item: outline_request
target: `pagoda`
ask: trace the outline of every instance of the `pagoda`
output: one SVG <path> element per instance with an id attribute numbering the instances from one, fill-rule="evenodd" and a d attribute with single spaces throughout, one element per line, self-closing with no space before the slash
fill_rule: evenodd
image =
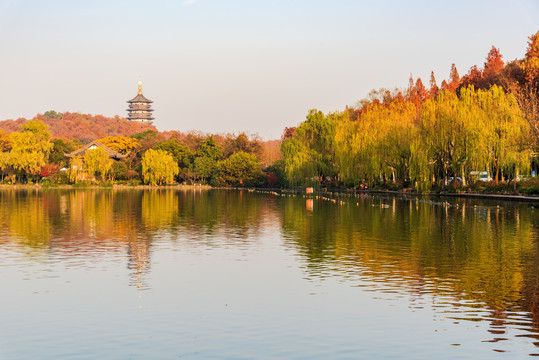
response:
<path id="1" fill-rule="evenodd" d="M 153 109 L 151 109 L 151 105 L 152 101 L 143 96 L 142 91 L 142 85 L 139 79 L 139 87 L 137 96 L 127 102 L 129 103 L 128 114 L 127 120 L 147 123 L 151 124 L 153 119 L 152 114 Z"/>

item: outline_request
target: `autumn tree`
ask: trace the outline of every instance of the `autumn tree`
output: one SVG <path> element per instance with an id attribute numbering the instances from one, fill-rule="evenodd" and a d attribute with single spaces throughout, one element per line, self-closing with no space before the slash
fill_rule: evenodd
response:
<path id="1" fill-rule="evenodd" d="M 127 158 L 127 162 L 132 170 L 133 169 L 141 170 L 141 165 L 143 156 L 147 150 L 151 149 L 158 143 L 164 140 L 162 136 L 158 132 L 154 130 L 146 130 L 144 132 L 132 135 L 131 138 L 137 140 L 139 145 L 131 150 Z"/>
<path id="2" fill-rule="evenodd" d="M 1 129 L 0 130 L 0 151 L 5 152 L 11 150 L 12 145 L 11 142 L 10 135 L 5 131 Z"/>
<path id="3" fill-rule="evenodd" d="M 178 139 L 172 138 L 167 141 L 158 143 L 152 148 L 155 150 L 162 150 L 167 152 L 172 155 L 177 164 L 179 168 L 179 172 L 178 176 L 180 180 L 191 180 L 194 176 L 194 154 L 189 147 L 185 145 L 180 143 Z"/>
<path id="4" fill-rule="evenodd" d="M 433 71 L 431 71 L 430 83 L 428 84 L 430 85 L 429 94 L 430 97 L 436 97 L 438 96 L 439 88 L 436 82 L 435 76 Z"/>
<path id="5" fill-rule="evenodd" d="M 123 136 L 111 136 L 98 140 L 102 143 L 111 149 L 116 151 L 124 155 L 129 153 L 133 149 L 139 146 L 138 140 L 134 138 L 130 138 Z"/>
<path id="6" fill-rule="evenodd" d="M 281 147 L 281 151 L 283 155 L 285 166 L 285 172 L 289 183 L 293 185 L 297 185 L 305 183 L 307 180 L 315 175 L 314 165 L 311 160 L 310 154 L 307 146 L 299 139 L 295 137 L 294 138 L 290 138 L 282 142 Z"/>
<path id="7" fill-rule="evenodd" d="M 466 127 L 464 121 L 459 115 L 459 100 L 456 95 L 447 89 L 439 94 L 438 98 L 434 99 L 430 99 L 424 103 L 422 108 L 419 126 L 419 135 L 422 142 L 414 147 L 414 151 L 423 154 L 424 158 L 416 158 L 416 161 L 422 161 L 430 164 L 429 168 L 433 180 L 443 180 L 442 186 L 447 184 L 449 176 L 461 176 L 467 158 L 466 149 Z M 427 180 L 422 172 L 425 168 L 425 164 L 414 164 L 414 168 L 418 168 L 418 173 L 412 173 L 411 176 L 419 179 L 425 184 Z"/>
<path id="8" fill-rule="evenodd" d="M 254 136 L 250 139 L 244 131 L 236 136 L 229 134 L 225 137 L 225 140 L 223 148 L 224 158 L 228 157 L 235 153 L 239 152 L 243 152 L 254 155 L 258 158 L 260 158 L 262 154 L 262 147 L 260 137 Z"/>
<path id="9" fill-rule="evenodd" d="M 69 177 L 70 182 L 74 183 L 78 181 L 84 174 L 84 162 L 83 158 L 79 156 L 74 156 L 76 157 L 71 158 L 70 162 Z"/>
<path id="10" fill-rule="evenodd" d="M 333 177 L 335 174 L 335 148 L 334 144 L 335 132 L 335 122 L 331 115 L 326 117 L 321 111 L 315 110 L 311 110 L 307 116 L 306 120 L 295 130 L 295 136 L 284 141 L 281 146 L 282 153 L 285 160 L 287 176 L 290 182 L 296 184 L 302 184 L 311 181 L 311 178 L 316 177 L 320 181 L 326 177 Z"/>
<path id="11" fill-rule="evenodd" d="M 52 148 L 49 154 L 48 161 L 50 163 L 56 164 L 60 167 L 65 167 L 68 165 L 69 161 L 65 154 L 69 154 L 75 150 L 76 146 L 73 141 L 68 139 L 62 138 L 57 138 L 52 141 Z"/>
<path id="12" fill-rule="evenodd" d="M 481 89 L 486 90 L 495 85 L 500 85 L 505 82 L 504 79 L 505 73 L 504 75 L 505 64 L 502 58 L 502 56 L 499 50 L 493 46 L 487 55 L 484 65 L 484 69 L 480 69 L 475 65 L 471 68 L 467 75 L 462 78 L 459 89 L 465 88 L 471 85 L 476 89 Z"/>
<path id="13" fill-rule="evenodd" d="M 360 185 L 363 181 L 373 182 L 382 181 L 394 181 L 402 183 L 408 177 L 410 152 L 410 143 L 414 136 L 414 122 L 417 115 L 416 105 L 411 101 L 404 101 L 396 97 L 393 101 L 383 104 L 374 102 L 363 108 L 360 118 L 356 120 L 352 120 L 343 113 L 336 123 L 335 148 L 335 154 L 341 179 L 348 184 Z"/>
<path id="14" fill-rule="evenodd" d="M 525 73 L 526 78 L 529 83 L 533 83 L 537 87 L 539 84 L 539 31 L 531 36 L 529 38 L 528 46 L 525 57 L 521 63 L 521 66 Z"/>
<path id="15" fill-rule="evenodd" d="M 153 186 L 173 183 L 174 177 L 178 174 L 179 170 L 178 166 L 172 155 L 162 150 L 157 150 L 149 149 L 144 155 L 142 161 L 142 171 L 145 183 L 153 185 Z"/>
<path id="16" fill-rule="evenodd" d="M 31 176 L 39 173 L 41 167 L 47 163 L 47 159 L 52 146 L 50 142 L 50 134 L 47 125 L 41 121 L 36 119 L 26 123 L 20 128 L 20 132 L 15 132 L 10 135 L 10 139 L 12 144 L 12 148 L 10 152 L 10 161 L 14 169 L 23 173 Z"/>
<path id="17" fill-rule="evenodd" d="M 2 173 L 1 176 L 1 180 L 3 181 L 5 176 L 11 169 L 11 164 L 10 153 L 8 152 L 0 152 L 0 169 Z"/>
<path id="18" fill-rule="evenodd" d="M 487 56 L 484 65 L 483 75 L 484 81 L 488 84 L 485 86 L 489 87 L 495 84 L 499 84 L 500 80 L 499 78 L 501 73 L 505 66 L 502 56 L 499 50 L 493 46 L 492 47 Z"/>
<path id="19" fill-rule="evenodd" d="M 295 133 L 296 127 L 285 127 L 285 128 L 282 135 L 281 140 L 285 140 L 291 138 L 295 136 Z"/>
<path id="20" fill-rule="evenodd" d="M 466 88 L 464 87 L 472 86 L 477 89 L 482 88 L 483 84 L 483 74 L 482 70 L 477 67 L 477 65 L 474 65 L 469 71 L 467 75 L 463 77 L 461 84 L 461 88 Z"/>
<path id="21" fill-rule="evenodd" d="M 409 100 L 417 106 L 415 107 L 420 107 L 420 106 L 427 97 L 428 93 L 421 79 L 422 78 L 417 78 L 417 79 L 414 86 L 413 86 L 411 90 L 411 94 Z"/>
<path id="22" fill-rule="evenodd" d="M 448 90 L 455 92 L 460 83 L 460 76 L 458 72 L 455 64 L 453 63 L 451 66 L 450 74 L 449 79 L 450 81 L 448 85 Z"/>
<path id="23" fill-rule="evenodd" d="M 103 180 L 108 176 L 112 169 L 114 161 L 115 160 L 111 159 L 103 147 L 98 147 L 94 149 L 87 150 L 84 156 L 84 169 L 89 176 L 98 178 L 98 176 Z"/>
<path id="24" fill-rule="evenodd" d="M 530 133 L 529 125 L 522 116 L 515 97 L 511 94 L 506 94 L 501 87 L 494 86 L 489 90 L 478 90 L 473 95 L 477 104 L 484 113 L 484 125 L 481 130 L 488 137 L 486 142 L 489 156 L 490 164 L 494 170 L 494 178 L 497 184 L 502 171 L 512 173 L 516 176 L 520 170 L 528 170 L 531 153 L 528 137 Z"/>

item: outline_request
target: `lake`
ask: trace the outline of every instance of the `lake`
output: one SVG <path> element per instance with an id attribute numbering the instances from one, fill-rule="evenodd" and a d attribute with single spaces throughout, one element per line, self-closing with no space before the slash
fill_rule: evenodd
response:
<path id="1" fill-rule="evenodd" d="M 327 194 L 323 196 L 290 193 L 278 194 L 232 190 L 109 190 L 25 190 L 5 189 L 0 192 L 0 317 L 0 359 L 171 359 L 176 358 L 249 359 L 513 359 L 539 355 L 539 221 L 537 205 L 529 203 L 364 194 Z"/>

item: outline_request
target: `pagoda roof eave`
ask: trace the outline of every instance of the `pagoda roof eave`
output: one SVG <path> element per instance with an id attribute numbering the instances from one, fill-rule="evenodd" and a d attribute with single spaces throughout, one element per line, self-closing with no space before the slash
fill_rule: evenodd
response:
<path id="1" fill-rule="evenodd" d="M 154 102 L 150 100 L 145 97 L 141 94 L 138 94 L 137 96 L 132 99 L 127 101 L 129 103 L 143 102 L 144 103 L 152 103 Z"/>

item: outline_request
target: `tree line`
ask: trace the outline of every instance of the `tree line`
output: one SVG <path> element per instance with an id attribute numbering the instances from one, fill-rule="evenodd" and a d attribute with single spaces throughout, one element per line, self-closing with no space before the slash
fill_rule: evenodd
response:
<path id="1" fill-rule="evenodd" d="M 283 135 L 281 149 L 284 159 L 279 166 L 291 185 L 321 184 L 328 181 L 347 186 L 378 185 L 429 189 L 434 186 L 458 185 L 463 186 L 477 179 L 477 173 L 487 172 L 494 182 L 517 180 L 521 174 L 528 174 L 539 147 L 539 126 L 537 93 L 539 81 L 539 32 L 530 37 L 525 58 L 505 63 L 498 49 L 492 46 L 483 68 L 473 67 L 462 79 L 453 63 L 449 79 L 438 86 L 433 72 L 427 89 L 420 78 L 410 79 L 408 88 L 404 91 L 383 89 L 371 92 L 368 98 L 345 110 L 327 114 L 311 109 L 305 121 L 296 128 L 287 128 Z"/>
<path id="2" fill-rule="evenodd" d="M 455 187 L 473 184 L 479 173 L 487 173 L 494 183 L 509 181 L 516 187 L 516 180 L 536 166 L 539 147 L 539 32 L 530 37 L 524 59 L 505 62 L 498 48 L 492 47 L 482 68 L 474 66 L 461 78 L 453 63 L 448 80 L 438 84 L 432 71 L 427 89 L 421 78 L 410 77 L 408 88 L 404 90 L 374 89 L 367 98 L 344 110 L 326 114 L 313 109 L 298 127 L 286 128 L 280 141 L 262 141 L 259 137 L 245 134 L 212 135 L 199 133 L 159 132 L 151 125 L 132 123 L 123 119 L 48 111 L 32 120 L 21 119 L 0 122 L 0 163 L 1 179 L 5 182 L 45 180 L 58 183 L 75 183 L 83 178 L 100 181 L 159 184 L 174 183 L 201 183 L 219 186 L 266 186 L 275 187 L 331 184 L 352 187 L 366 186 L 409 187 L 425 190 L 450 184 Z M 96 139 L 109 148 L 125 156 L 122 160 L 114 160 L 102 149 L 88 150 L 84 156 L 69 159 L 65 155 Z"/>
<path id="3" fill-rule="evenodd" d="M 266 186 L 269 175 L 263 171 L 263 161 L 267 159 L 264 144 L 257 136 L 249 136 L 245 133 L 221 135 L 215 135 L 168 133 L 168 140 L 164 134 L 150 129 L 130 136 L 108 136 L 98 140 L 104 147 L 87 150 L 79 156 L 66 157 L 71 153 L 83 145 L 79 140 L 60 137 L 53 138 L 49 130 L 49 126 L 39 119 L 23 122 L 18 131 L 10 133 L 0 130 L 0 162 L 1 180 L 5 183 L 45 181 L 49 183 L 66 184 L 75 184 L 82 181 L 107 182 L 160 185 L 178 183 L 192 184 L 197 183 L 219 186 Z M 121 154 L 122 159 L 112 159 L 109 153 L 111 150 Z"/>

